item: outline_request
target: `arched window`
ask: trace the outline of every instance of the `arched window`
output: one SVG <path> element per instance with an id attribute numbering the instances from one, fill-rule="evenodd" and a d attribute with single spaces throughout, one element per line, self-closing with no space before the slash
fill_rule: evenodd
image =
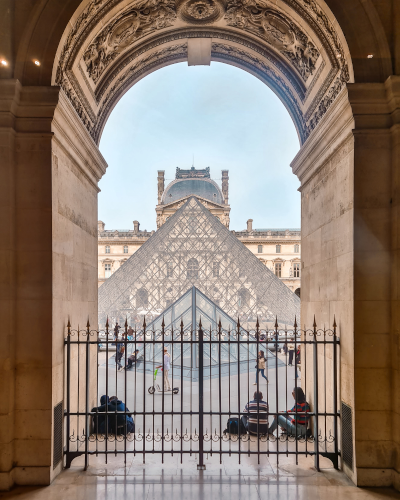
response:
<path id="1" fill-rule="evenodd" d="M 294 253 L 299 253 L 299 245 L 297 244 L 295 245 L 294 246 Z"/>
<path id="2" fill-rule="evenodd" d="M 108 254 L 110 253 L 110 246 L 107 245 L 105 248 L 105 253 Z"/>
<path id="3" fill-rule="evenodd" d="M 148 306 L 148 293 L 146 289 L 142 288 L 137 291 L 136 296 L 136 308 L 139 309 L 147 308 Z"/>
<path id="4" fill-rule="evenodd" d="M 258 245 L 258 253 L 263 253 L 263 245 Z"/>
<path id="5" fill-rule="evenodd" d="M 123 253 L 126 253 L 127 255 L 128 251 L 128 247 L 126 244 L 123 248 Z"/>
<path id="6" fill-rule="evenodd" d="M 250 295 L 249 291 L 245 288 L 241 288 L 238 292 L 238 307 L 241 308 L 249 306 L 250 302 Z"/>
<path id="7" fill-rule="evenodd" d="M 199 265 L 197 259 L 193 258 L 190 258 L 187 265 L 187 278 L 196 278 L 198 277 L 199 269 Z"/>
<path id="8" fill-rule="evenodd" d="M 277 245 L 276 246 L 276 253 L 281 253 L 281 245 L 279 244 Z"/>

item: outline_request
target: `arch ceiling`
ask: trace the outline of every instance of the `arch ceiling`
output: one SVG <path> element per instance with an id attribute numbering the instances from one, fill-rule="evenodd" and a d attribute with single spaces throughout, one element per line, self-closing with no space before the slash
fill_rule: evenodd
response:
<path id="1" fill-rule="evenodd" d="M 69 98 L 94 140 L 99 143 L 102 130 L 110 113 L 118 100 L 133 84 L 150 72 L 167 65 L 188 60 L 188 44 L 195 38 L 208 39 L 211 44 L 211 60 L 232 64 L 250 72 L 270 86 L 285 104 L 295 123 L 301 142 L 305 141 L 346 83 L 353 78 L 349 52 L 342 33 L 337 31 L 334 17 L 324 3 L 307 0 L 85 0 L 79 7 L 72 18 L 60 42 L 53 69 L 52 84 L 60 85 Z"/>

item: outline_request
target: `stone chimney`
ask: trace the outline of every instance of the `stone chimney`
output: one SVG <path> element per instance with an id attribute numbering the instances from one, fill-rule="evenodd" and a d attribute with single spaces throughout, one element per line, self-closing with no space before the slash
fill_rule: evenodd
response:
<path id="1" fill-rule="evenodd" d="M 163 194 L 165 186 L 165 171 L 163 171 L 159 170 L 157 179 L 158 181 L 158 205 L 162 204 L 161 203 L 162 194 Z"/>
<path id="2" fill-rule="evenodd" d="M 102 221 L 98 221 L 98 231 L 100 232 L 105 230 L 105 223 Z"/>
<path id="3" fill-rule="evenodd" d="M 139 233 L 139 227 L 140 225 L 138 221 L 133 221 L 134 229 L 134 233 L 137 234 Z"/>
<path id="4" fill-rule="evenodd" d="M 247 232 L 252 232 L 253 230 L 253 225 L 252 227 L 253 219 L 249 219 L 247 222 Z"/>
<path id="5" fill-rule="evenodd" d="M 229 188 L 229 174 L 228 176 L 229 170 L 222 170 L 222 191 L 224 198 L 225 204 L 229 205 L 228 204 Z"/>

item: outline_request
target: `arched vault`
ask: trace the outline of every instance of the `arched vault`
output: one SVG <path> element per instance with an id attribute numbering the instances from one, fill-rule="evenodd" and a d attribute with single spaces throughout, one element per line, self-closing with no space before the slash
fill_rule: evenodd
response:
<path id="1" fill-rule="evenodd" d="M 188 60 L 188 52 L 202 46 L 206 53 L 205 64 L 215 61 L 231 64 L 250 72 L 268 85 L 281 99 L 294 121 L 301 143 L 305 141 L 347 82 L 354 81 L 352 61 L 344 35 L 327 4 L 321 1 L 307 0 L 152 0 L 86 0 L 80 3 L 72 0 L 65 2 L 63 9 L 57 11 L 49 38 L 54 46 L 56 31 L 62 24 L 62 20 L 70 15 L 70 19 L 58 41 L 56 53 L 41 56 L 47 66 L 41 70 L 41 78 L 49 77 L 47 59 L 53 58 L 51 84 L 61 86 L 97 144 L 104 126 L 111 111 L 122 95 L 137 81 L 153 71 L 167 65 Z M 37 32 L 54 0 L 37 7 L 37 19 L 26 47 L 21 43 L 19 61 L 23 59 L 23 48 L 33 54 Z M 39 77 L 32 72 L 32 64 L 16 64 L 15 75 L 29 83 Z M 75 13 L 70 12 L 75 5 Z"/>

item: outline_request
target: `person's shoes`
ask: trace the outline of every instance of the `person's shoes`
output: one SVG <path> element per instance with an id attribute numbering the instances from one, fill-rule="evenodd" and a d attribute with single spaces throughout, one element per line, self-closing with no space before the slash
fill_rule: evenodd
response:
<path id="1" fill-rule="evenodd" d="M 257 385 L 257 382 L 256 382 L 254 383 L 253 384 L 253 385 Z"/>

